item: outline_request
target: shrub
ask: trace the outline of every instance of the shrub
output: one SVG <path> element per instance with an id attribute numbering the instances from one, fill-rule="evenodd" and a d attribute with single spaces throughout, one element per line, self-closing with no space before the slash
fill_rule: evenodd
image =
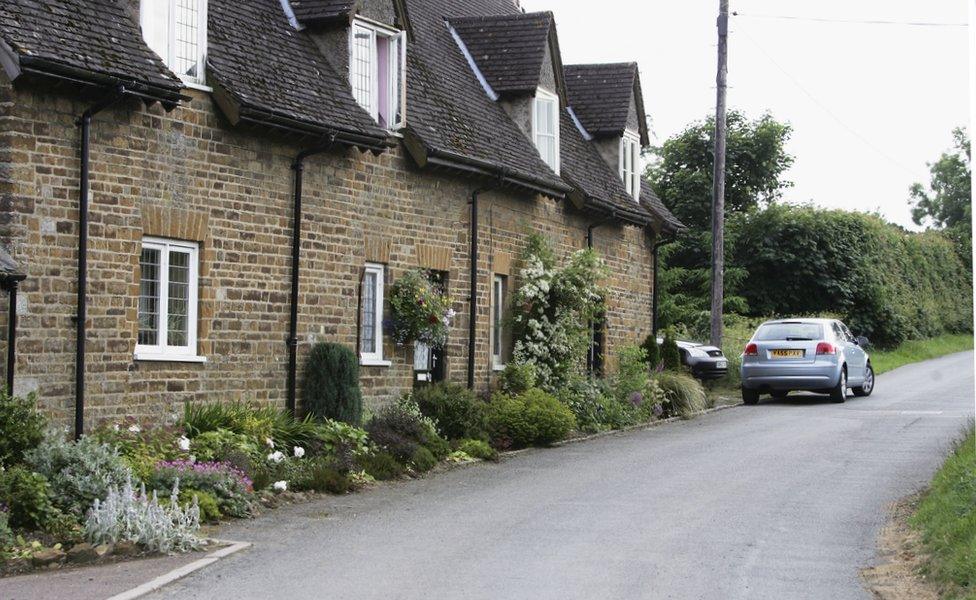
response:
<path id="1" fill-rule="evenodd" d="M 652 370 L 657 370 L 661 363 L 661 350 L 660 346 L 657 342 L 656 336 L 649 334 L 640 347 L 646 352 L 646 362 Z"/>
<path id="2" fill-rule="evenodd" d="M 228 463 L 216 462 L 192 462 L 184 460 L 161 462 L 146 483 L 151 490 L 162 491 L 172 489 L 178 483 L 186 487 L 212 494 L 216 499 L 222 513 L 234 517 L 248 517 L 252 511 L 252 499 L 253 483 L 243 472 Z"/>
<path id="3" fill-rule="evenodd" d="M 132 472 L 115 448 L 101 442 L 94 436 L 86 436 L 75 442 L 67 442 L 57 437 L 48 437 L 36 448 L 26 455 L 26 463 L 35 471 L 45 476 L 52 486 L 54 504 L 63 511 L 82 517 L 95 499 L 104 499 L 112 487 L 119 488 L 132 477 Z"/>
<path id="4" fill-rule="evenodd" d="M 179 501 L 179 488 L 174 485 L 170 495 L 170 502 L 165 506 L 159 502 L 155 492 L 148 496 L 144 487 L 138 493 L 133 489 L 131 480 L 127 480 L 120 489 L 112 488 L 104 501 L 95 500 L 85 522 L 85 536 L 92 544 L 115 543 L 122 540 L 134 542 L 150 551 L 163 552 L 183 552 L 200 547 L 200 541 L 195 535 L 199 528 L 200 513 L 196 501 L 184 508 Z"/>
<path id="5" fill-rule="evenodd" d="M 333 461 L 334 467 L 344 473 L 348 473 L 352 468 L 356 457 L 368 451 L 368 435 L 366 431 L 357 427 L 339 421 L 328 420 L 316 425 L 314 438 L 309 449 L 312 453 L 327 456 Z"/>
<path id="6" fill-rule="evenodd" d="M 33 449 L 42 441 L 46 423 L 44 417 L 36 410 L 36 395 L 31 394 L 24 398 L 12 397 L 4 387 L 0 385 L 0 466 L 11 466 L 21 462 L 26 452 Z"/>
<path id="7" fill-rule="evenodd" d="M 2 559 L 4 551 L 12 546 L 16 543 L 16 537 L 10 527 L 9 520 L 9 513 L 7 507 L 0 507 L 0 559 Z"/>
<path id="8" fill-rule="evenodd" d="M 358 425 L 362 418 L 362 399 L 359 384 L 359 361 L 354 351 L 344 346 L 334 343 L 319 343 L 312 348 L 307 359 L 304 375 L 302 400 L 306 412 L 318 419 L 331 419 Z"/>
<path id="9" fill-rule="evenodd" d="M 223 515 L 220 510 L 218 499 L 212 493 L 205 491 L 186 488 L 179 491 L 179 503 L 185 508 L 192 505 L 195 502 L 198 508 L 201 521 L 208 522 L 216 522 L 220 520 Z"/>
<path id="10" fill-rule="evenodd" d="M 367 424 L 366 429 L 373 443 L 391 453 L 403 464 L 409 463 L 418 447 L 424 446 L 436 456 L 442 458 L 450 452 L 449 444 L 437 433 L 436 422 L 422 414 L 410 395 L 406 395 L 397 402 L 382 408 Z"/>
<path id="11" fill-rule="evenodd" d="M 537 388 L 533 388 L 522 395 L 514 397 L 499 394 L 494 397 L 488 408 L 488 428 L 493 444 L 498 448 L 519 447 L 530 445 L 549 445 L 564 438 L 577 424 L 572 411 L 549 394 Z"/>
<path id="12" fill-rule="evenodd" d="M 612 389 L 606 380 L 573 377 L 557 393 L 557 399 L 572 411 L 577 421 L 577 427 L 580 431 L 592 433 L 622 428 L 636 423 L 636 417 L 630 405 L 619 402 L 612 396 Z"/>
<path id="13" fill-rule="evenodd" d="M 207 431 L 198 435 L 192 439 L 190 452 L 197 460 L 207 462 L 229 462 L 247 472 L 243 465 L 238 464 L 242 456 L 246 458 L 248 465 L 253 462 L 259 462 L 264 458 L 266 445 L 262 446 L 249 436 L 221 428 L 211 431 Z"/>
<path id="14" fill-rule="evenodd" d="M 314 438 L 315 422 L 309 417 L 298 419 L 286 410 L 270 406 L 254 406 L 239 402 L 230 403 L 186 404 L 182 423 L 187 435 L 193 438 L 207 432 L 223 429 L 246 436 L 262 447 L 269 438 L 279 447 L 288 448 L 307 445 Z"/>
<path id="15" fill-rule="evenodd" d="M 484 436 L 484 403 L 478 400 L 473 392 L 460 385 L 451 383 L 439 383 L 416 389 L 413 393 L 413 398 L 422 413 L 436 421 L 439 433 L 448 439 L 475 438 Z"/>
<path id="16" fill-rule="evenodd" d="M 345 494 L 351 489 L 352 483 L 349 476 L 348 471 L 336 467 L 331 461 L 325 460 L 314 461 L 308 473 L 308 478 L 305 484 L 305 488 L 317 492 L 326 492 L 334 494 Z"/>
<path id="17" fill-rule="evenodd" d="M 686 418 L 704 410 L 706 406 L 706 394 L 701 384 L 696 379 L 686 374 L 666 371 L 657 374 L 655 380 L 663 392 L 664 396 L 664 412 L 665 416 L 679 415 Z"/>
<path id="18" fill-rule="evenodd" d="M 20 528 L 45 530 L 62 512 L 52 504 L 50 483 L 42 474 L 32 472 L 21 466 L 16 466 L 0 471 L 0 502 L 8 508 L 6 514 L 10 526 Z"/>
<path id="19" fill-rule="evenodd" d="M 410 460 L 410 464 L 417 472 L 426 472 L 434 468 L 438 462 L 430 450 L 421 446 L 414 453 Z"/>
<path id="20" fill-rule="evenodd" d="M 360 467 L 377 480 L 390 480 L 395 479 L 403 475 L 405 468 L 403 464 L 397 460 L 395 456 L 388 452 L 380 451 L 364 454 L 356 459 Z"/>
<path id="21" fill-rule="evenodd" d="M 120 423 L 112 424 L 102 423 L 90 435 L 100 442 L 114 447 L 131 470 L 137 480 L 143 480 L 150 475 L 160 460 L 173 460 L 181 457 L 187 457 L 189 453 L 180 449 L 179 443 L 183 433 L 182 428 L 173 426 L 163 427 L 154 427 L 144 423 L 140 424 L 133 419 L 127 419 Z"/>
<path id="22" fill-rule="evenodd" d="M 482 440 L 474 439 L 466 439 L 460 441 L 457 445 L 456 449 L 471 457 L 480 459 L 493 461 L 498 459 L 498 452 L 487 443 Z"/>
<path id="23" fill-rule="evenodd" d="M 534 365 L 530 363 L 517 363 L 511 360 L 499 376 L 499 382 L 501 391 L 506 394 L 511 395 L 519 395 L 536 386 L 536 370 Z"/>
<path id="24" fill-rule="evenodd" d="M 679 350 L 677 346 L 673 331 L 669 328 L 665 333 L 661 347 L 661 362 L 665 370 L 678 371 L 682 369 L 680 354 Z"/>

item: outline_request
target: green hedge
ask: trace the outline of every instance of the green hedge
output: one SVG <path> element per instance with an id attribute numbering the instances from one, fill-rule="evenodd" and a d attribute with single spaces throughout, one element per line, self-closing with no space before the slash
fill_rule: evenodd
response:
<path id="1" fill-rule="evenodd" d="M 892 347 L 908 339 L 931 337 L 943 334 L 972 331 L 972 278 L 950 240 L 936 232 L 910 233 L 873 215 L 803 206 L 774 205 L 736 219 L 731 225 L 734 262 L 748 273 L 738 291 L 747 301 L 750 315 L 804 315 L 828 313 L 840 314 L 857 335 L 865 335 L 878 346 Z"/>

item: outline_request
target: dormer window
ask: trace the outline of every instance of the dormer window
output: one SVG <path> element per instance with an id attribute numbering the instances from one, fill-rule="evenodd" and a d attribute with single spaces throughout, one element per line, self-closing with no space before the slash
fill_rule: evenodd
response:
<path id="1" fill-rule="evenodd" d="M 558 96 L 540 88 L 536 92 L 533 103 L 532 118 L 532 138 L 544 162 L 551 167 L 555 173 L 559 174 L 560 151 L 559 146 L 559 101 Z"/>
<path id="2" fill-rule="evenodd" d="M 620 142 L 619 155 L 619 172 L 627 192 L 636 200 L 640 197 L 641 176 L 640 167 L 640 157 L 641 151 L 639 135 L 631 130 L 625 130 Z"/>
<path id="3" fill-rule="evenodd" d="M 406 47 L 406 38 L 404 33 L 364 19 L 355 19 L 350 32 L 350 82 L 354 98 L 380 125 L 388 129 L 396 129 L 404 125 L 405 86 L 404 82 Z"/>
<path id="4" fill-rule="evenodd" d="M 148 46 L 162 58 L 165 65 L 188 84 L 205 85 L 205 61 L 207 42 L 207 11 L 206 0 L 140 0 L 140 22 L 144 38 Z"/>

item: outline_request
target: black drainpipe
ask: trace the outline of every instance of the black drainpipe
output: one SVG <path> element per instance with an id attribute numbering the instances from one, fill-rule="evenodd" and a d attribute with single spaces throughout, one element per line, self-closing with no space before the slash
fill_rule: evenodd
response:
<path id="1" fill-rule="evenodd" d="M 299 286 L 300 280 L 300 254 L 302 214 L 302 195 L 304 160 L 309 156 L 325 152 L 334 146 L 336 139 L 336 134 L 332 133 L 327 138 L 325 142 L 315 147 L 304 150 L 298 153 L 292 165 L 294 172 L 294 189 L 291 286 L 288 345 L 289 359 L 287 379 L 287 395 L 286 404 L 287 408 L 292 414 L 296 414 L 297 364 Z"/>
<path id="2" fill-rule="evenodd" d="M 16 341 L 17 319 L 16 304 L 17 306 L 17 293 L 19 282 L 25 279 L 26 274 L 18 274 L 10 276 L 3 282 L 3 288 L 8 291 L 9 297 L 7 342 L 6 373 L 6 387 L 9 395 L 13 395 L 14 378 L 16 359 Z"/>
<path id="3" fill-rule="evenodd" d="M 84 428 L 85 363 L 86 341 L 87 293 L 88 212 L 90 183 L 89 178 L 89 152 L 91 123 L 94 115 L 115 103 L 127 92 L 124 86 L 118 86 L 114 92 L 85 111 L 76 123 L 81 129 L 81 149 L 79 213 L 78 264 L 75 380 L 76 389 L 74 435 L 77 440 L 82 436 Z"/>
<path id="4" fill-rule="evenodd" d="M 658 311 L 658 256 L 658 250 L 660 247 L 675 241 L 675 237 L 654 242 L 652 253 L 653 261 L 652 288 L 652 305 L 651 324 L 652 328 L 651 333 L 652 337 L 656 342 L 658 329 L 657 321 Z"/>
<path id="5" fill-rule="evenodd" d="M 475 356 L 476 342 L 478 275 L 478 249 L 479 229 L 478 218 L 480 194 L 499 188 L 504 180 L 504 171 L 499 176 L 497 181 L 489 185 L 476 189 L 472 192 L 470 201 L 471 209 L 470 234 L 469 303 L 468 361 L 467 368 L 467 385 L 468 389 L 474 390 L 475 374 Z"/>
<path id="6" fill-rule="evenodd" d="M 592 373 L 596 364 L 596 359 L 594 343 L 595 333 L 594 324 L 591 320 L 589 324 L 589 349 L 587 353 L 587 372 Z M 588 250 L 593 248 L 593 230 L 598 227 L 614 221 L 617 217 L 616 211 L 612 211 L 610 216 L 590 224 L 587 229 L 586 241 Z"/>

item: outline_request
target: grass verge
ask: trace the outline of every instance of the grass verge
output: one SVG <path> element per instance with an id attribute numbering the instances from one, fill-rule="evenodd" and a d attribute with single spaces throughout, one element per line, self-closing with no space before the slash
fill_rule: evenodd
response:
<path id="1" fill-rule="evenodd" d="M 974 338 L 972 334 L 959 334 L 955 335 L 945 335 L 937 337 L 919 340 L 910 340 L 891 350 L 881 350 L 871 351 L 871 361 L 877 375 L 882 373 L 907 364 L 939 357 L 948 354 L 973 349 L 974 345 Z"/>
<path id="2" fill-rule="evenodd" d="M 935 476 L 929 490 L 924 494 L 916 512 L 909 520 L 910 525 L 920 533 L 927 556 L 923 571 L 927 578 L 938 583 L 942 587 L 942 598 L 960 600 L 976 600 L 976 438 L 971 428 L 968 434 L 947 459 Z"/>

